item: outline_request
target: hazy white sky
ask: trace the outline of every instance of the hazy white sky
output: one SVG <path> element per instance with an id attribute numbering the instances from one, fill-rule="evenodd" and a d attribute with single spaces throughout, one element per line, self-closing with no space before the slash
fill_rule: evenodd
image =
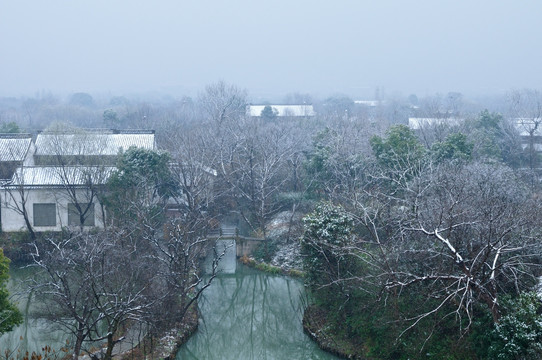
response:
<path id="1" fill-rule="evenodd" d="M 361 0 L 155 0 L 0 0 L 0 96 L 30 95 L 42 90 L 63 93 L 80 91 L 119 94 L 156 91 L 177 95 L 196 93 L 207 84 L 221 80 L 243 87 L 256 96 L 278 95 L 296 91 L 323 94 L 339 92 L 359 97 L 371 97 L 377 86 L 390 93 L 426 95 L 438 92 L 458 91 L 469 94 L 496 93 L 512 89 L 542 87 L 542 0 Z"/>

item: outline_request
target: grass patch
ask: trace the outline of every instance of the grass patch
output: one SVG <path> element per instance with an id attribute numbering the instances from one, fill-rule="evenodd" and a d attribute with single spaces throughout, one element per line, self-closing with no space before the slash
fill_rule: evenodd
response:
<path id="1" fill-rule="evenodd" d="M 279 267 L 268 264 L 264 262 L 259 262 L 254 259 L 244 255 L 238 260 L 245 265 L 267 273 L 284 275 L 297 278 L 304 278 L 304 272 L 296 269 L 283 269 Z"/>

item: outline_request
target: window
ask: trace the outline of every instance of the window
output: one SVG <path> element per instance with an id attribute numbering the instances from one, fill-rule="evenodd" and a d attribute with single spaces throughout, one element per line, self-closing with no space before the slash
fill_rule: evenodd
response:
<path id="1" fill-rule="evenodd" d="M 80 203 L 79 205 L 82 212 L 86 210 L 88 205 L 88 210 L 86 211 L 83 226 L 95 226 L 95 218 L 94 203 Z M 80 213 L 77 209 L 75 203 L 68 203 L 68 226 L 81 226 L 80 219 Z"/>
<path id="2" fill-rule="evenodd" d="M 56 226 L 56 203 L 37 203 L 33 205 L 33 216 L 34 226 Z"/>

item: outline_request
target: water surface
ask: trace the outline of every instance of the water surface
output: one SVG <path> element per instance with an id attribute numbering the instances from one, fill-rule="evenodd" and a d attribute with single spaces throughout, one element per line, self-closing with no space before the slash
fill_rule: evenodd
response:
<path id="1" fill-rule="evenodd" d="M 176 360 L 199 359 L 245 359 L 338 359 L 332 355 L 324 352 L 303 332 L 302 326 L 303 288 L 301 281 L 287 277 L 263 273 L 238 264 L 235 273 L 220 275 L 204 293 L 199 302 L 200 312 L 200 322 L 198 332 L 179 350 Z"/>
<path id="2" fill-rule="evenodd" d="M 13 300 L 23 314 L 24 319 L 24 323 L 17 327 L 12 331 L 4 334 L 0 336 L 0 353 L 2 354 L 7 350 L 19 350 L 23 353 L 27 351 L 32 352 L 40 352 L 44 346 L 49 346 L 57 351 L 65 345 L 67 340 L 70 336 L 65 330 L 53 323 L 36 317 L 34 311 L 39 300 L 40 294 L 35 292 L 29 293 L 24 282 L 35 274 L 36 268 L 26 267 L 21 268 L 11 264 L 10 269 L 10 278 L 7 286 Z"/>
<path id="3" fill-rule="evenodd" d="M 221 265 L 223 271 L 231 274 L 221 274 L 205 292 L 199 302 L 200 312 L 200 324 L 197 332 L 177 354 L 177 360 L 192 359 L 247 359 L 337 359 L 332 355 L 324 352 L 302 331 L 302 314 L 304 291 L 301 281 L 287 277 L 263 273 L 234 262 L 225 262 Z M 32 317 L 33 303 L 39 302 L 39 294 L 30 294 L 23 292 L 17 298 L 19 307 L 27 317 L 25 323 L 9 333 L 0 336 L 0 351 L 17 348 L 22 350 L 39 351 L 45 344 L 57 349 L 64 346 L 69 335 L 50 322 Z M 12 269 L 9 287 L 12 292 L 23 289 L 22 281 L 32 275 L 32 269 Z"/>

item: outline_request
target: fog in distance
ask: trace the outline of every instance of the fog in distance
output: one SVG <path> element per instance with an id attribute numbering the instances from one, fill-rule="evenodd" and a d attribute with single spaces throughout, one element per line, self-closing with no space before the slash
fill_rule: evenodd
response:
<path id="1" fill-rule="evenodd" d="M 110 94 L 153 92 L 176 95 L 193 94 L 209 83 L 222 80 L 244 87 L 255 97 L 271 97 L 294 91 L 325 95 L 336 92 L 358 97 L 372 98 L 377 88 L 389 92 L 423 95 L 453 91 L 471 95 L 499 93 L 516 88 L 539 88 L 541 83 L 542 37 L 539 18 L 542 11 L 542 1 L 484 0 L 472 1 L 396 0 L 374 1 L 362 0 L 326 1 L 303 0 L 287 1 L 219 0 L 185 1 L 172 0 L 138 1 L 0 0 L 0 96 L 22 96 L 44 91 L 67 94 L 79 91 Z"/>

